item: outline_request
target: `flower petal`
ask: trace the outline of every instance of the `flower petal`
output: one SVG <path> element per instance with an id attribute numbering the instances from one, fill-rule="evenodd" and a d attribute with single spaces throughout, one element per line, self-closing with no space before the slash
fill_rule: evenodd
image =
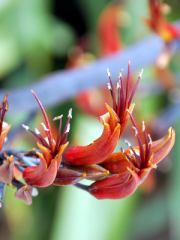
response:
<path id="1" fill-rule="evenodd" d="M 16 191 L 15 196 L 17 199 L 24 201 L 27 205 L 31 205 L 32 203 L 32 187 L 28 185 L 24 185 L 26 186 L 23 186 Z"/>
<path id="2" fill-rule="evenodd" d="M 37 145 L 40 150 L 41 150 L 45 160 L 46 160 L 47 165 L 48 167 L 52 159 L 51 151 L 50 150 L 39 143 L 37 141 Z"/>
<path id="3" fill-rule="evenodd" d="M 120 124 L 118 124 L 111 136 L 105 143 L 101 148 L 94 149 L 90 154 L 84 157 L 75 159 L 76 160 L 67 161 L 67 158 L 64 159 L 64 155 L 63 157 L 64 161 L 73 165 L 87 165 L 96 164 L 104 161 L 114 150 L 116 146 L 117 142 L 119 138 L 120 128 Z"/>
<path id="4" fill-rule="evenodd" d="M 38 178 L 43 175 L 46 171 L 47 169 L 47 165 L 46 161 L 44 157 L 41 153 L 37 152 L 36 153 L 39 157 L 40 158 L 40 162 L 39 166 L 36 167 L 36 166 L 26 168 L 23 173 L 23 177 L 26 182 L 29 183 L 32 179 L 32 181 L 37 178 Z"/>
<path id="5" fill-rule="evenodd" d="M 4 162 L 0 167 L 0 181 L 1 181 L 8 184 L 11 183 L 14 175 L 14 170 L 13 155 L 11 155 L 8 160 Z"/>
<path id="6" fill-rule="evenodd" d="M 89 186 L 89 193 L 98 199 L 120 199 L 125 198 L 129 196 L 134 193 L 138 186 L 140 181 L 138 175 L 133 171 L 129 169 L 125 172 L 108 178 L 103 180 L 98 181 Z M 130 178 L 128 177 L 131 176 Z"/>
<path id="7" fill-rule="evenodd" d="M 46 187 L 52 184 L 55 179 L 57 172 L 57 161 L 56 161 L 53 159 L 47 170 L 42 176 L 34 178 L 28 178 L 24 180 L 30 185 L 32 185 L 40 187 Z"/>
<path id="8" fill-rule="evenodd" d="M 57 172 L 57 173 L 56 177 L 53 183 L 55 185 L 62 186 L 74 184 L 80 181 L 86 177 L 86 173 L 82 173 L 68 169 L 59 168 Z"/>
<path id="9" fill-rule="evenodd" d="M 101 137 L 96 140 L 91 144 L 87 146 L 79 146 L 72 148 L 69 149 L 65 151 L 63 155 L 63 159 L 65 162 L 75 164 L 76 160 L 87 156 L 93 154 L 91 153 L 97 150 L 102 148 L 108 140 L 111 135 L 110 125 L 106 123 L 104 123 L 104 129 L 102 134 Z M 81 165 L 85 165 L 83 164 L 78 164 Z"/>
<path id="10" fill-rule="evenodd" d="M 2 149 L 5 141 L 5 139 L 11 127 L 11 125 L 10 125 L 1 133 L 0 138 L 0 153 Z"/>
<path id="11" fill-rule="evenodd" d="M 168 131 L 167 135 L 162 138 L 158 140 L 153 142 L 152 145 L 152 149 L 151 147 L 152 152 L 154 155 L 151 163 L 153 164 L 157 164 L 158 163 L 169 153 L 173 146 L 175 141 L 175 130 L 170 127 L 168 130 Z"/>
<path id="12" fill-rule="evenodd" d="M 59 168 L 61 162 L 62 156 L 63 153 L 66 147 L 68 146 L 69 142 L 66 143 L 60 146 L 59 152 L 58 153 L 55 157 L 54 159 L 57 161 L 57 168 Z"/>
<path id="13" fill-rule="evenodd" d="M 95 181 L 103 179 L 103 178 L 108 176 L 109 175 L 109 171 L 102 167 L 98 165 L 94 164 L 90 165 L 76 166 L 71 165 L 67 164 L 64 164 L 63 167 L 69 169 L 79 172 L 84 173 L 86 173 L 86 179 L 90 180 L 94 180 Z"/>
<path id="14" fill-rule="evenodd" d="M 107 104 L 105 104 L 108 111 L 110 115 L 109 123 L 111 128 L 112 133 L 119 122 L 120 124 L 120 120 L 118 116 L 114 110 Z M 103 119 L 103 116 L 99 117 L 102 119 Z"/>
<path id="15" fill-rule="evenodd" d="M 116 152 L 118 153 L 114 153 L 109 156 L 102 164 L 101 162 L 101 166 L 110 171 L 110 173 L 115 174 L 121 173 L 125 171 L 127 171 L 127 167 L 131 168 L 131 164 L 126 160 L 126 155 L 121 152 Z"/>

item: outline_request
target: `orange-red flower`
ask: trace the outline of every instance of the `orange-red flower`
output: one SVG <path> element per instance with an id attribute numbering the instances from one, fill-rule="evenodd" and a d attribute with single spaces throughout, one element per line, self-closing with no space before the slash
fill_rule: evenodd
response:
<path id="1" fill-rule="evenodd" d="M 104 161 L 114 150 L 118 141 L 120 132 L 120 125 L 118 122 L 117 116 L 115 112 L 107 105 L 106 106 L 108 110 L 108 113 L 100 117 L 100 122 L 104 125 L 104 129 L 102 135 L 91 144 L 87 146 L 79 146 L 71 148 L 65 151 L 63 155 L 63 160 L 67 163 L 73 165 L 87 165 L 96 164 Z"/>
<path id="2" fill-rule="evenodd" d="M 35 132 L 31 130 L 30 130 L 28 126 L 23 125 L 24 128 L 29 131 L 36 137 L 38 141 L 37 144 L 42 153 L 38 152 L 35 153 L 40 157 L 40 162 L 39 166 L 35 166 L 26 168 L 23 173 L 23 177 L 26 182 L 30 185 L 36 185 L 34 186 L 44 187 L 48 186 L 53 183 L 56 177 L 57 171 L 60 165 L 61 161 L 62 154 L 64 150 L 67 146 L 68 144 L 67 139 L 68 133 L 70 129 L 70 118 L 72 118 L 72 109 L 70 109 L 67 122 L 64 131 L 62 135 L 61 136 L 62 116 L 57 117 L 53 120 L 60 120 L 59 128 L 56 142 L 53 138 L 50 124 L 48 118 L 44 109 L 41 103 L 33 91 L 32 92 L 36 99 L 43 113 L 45 119 L 46 125 L 42 123 L 43 128 L 46 135 L 46 138 L 43 137 L 37 129 L 35 129 Z"/>
<path id="3" fill-rule="evenodd" d="M 161 5 L 160 0 L 151 0 L 149 1 L 150 9 L 150 13 L 151 17 L 150 19 L 144 18 L 143 18 L 146 24 L 155 32 L 164 39 L 165 42 L 169 42 L 172 41 L 172 40 L 180 37 L 180 33 L 179 28 L 169 23 L 165 18 L 162 13 L 162 9 Z"/>
<path id="4" fill-rule="evenodd" d="M 131 114 L 129 113 L 134 126 L 133 127 L 135 130 L 135 134 L 137 138 L 139 146 L 138 147 L 132 148 L 130 143 L 127 140 L 126 142 L 129 147 L 129 149 L 113 154 L 108 158 L 101 164 L 104 168 L 108 169 L 114 175 L 106 179 L 98 181 L 89 186 L 89 193 L 95 197 L 99 199 L 119 199 L 127 197 L 131 195 L 137 188 L 146 178 L 152 168 L 156 168 L 158 163 L 167 155 L 173 146 L 175 139 L 175 131 L 170 127 L 166 136 L 154 142 L 153 143 L 150 137 L 146 132 L 144 123 L 143 121 L 142 131 L 144 132 L 145 144 L 143 145 L 140 135 L 135 122 Z"/>
<path id="5" fill-rule="evenodd" d="M 69 164 L 74 165 L 84 165 L 97 164 L 102 162 L 108 157 L 109 157 L 114 150 L 116 146 L 118 139 L 121 135 L 126 125 L 129 118 L 129 113 L 128 115 L 127 109 L 132 113 L 135 104 L 131 104 L 132 100 L 140 79 L 142 76 L 143 69 L 139 74 L 139 77 L 133 89 L 130 98 L 129 96 L 130 74 L 130 61 L 128 67 L 128 73 L 127 80 L 126 93 L 125 93 L 122 81 L 122 69 L 120 72 L 120 78 L 117 85 L 118 93 L 117 104 L 116 101 L 115 90 L 111 79 L 109 70 L 107 68 L 107 72 L 110 82 L 108 85 L 108 87 L 111 93 L 113 101 L 113 108 L 112 108 L 106 104 L 106 107 L 108 111 L 107 113 L 99 117 L 100 121 L 104 126 L 104 130 L 100 138 L 96 140 L 91 144 L 87 146 L 80 146 L 69 149 L 64 152 L 63 156 L 63 160 Z"/>

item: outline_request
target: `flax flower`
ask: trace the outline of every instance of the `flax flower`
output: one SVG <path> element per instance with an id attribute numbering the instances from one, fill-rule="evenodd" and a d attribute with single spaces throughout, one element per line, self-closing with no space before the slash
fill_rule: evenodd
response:
<path id="1" fill-rule="evenodd" d="M 89 186 L 89 193 L 95 197 L 99 199 L 119 199 L 127 197 L 131 195 L 144 180 L 145 180 L 152 168 L 156 168 L 158 163 L 167 155 L 173 146 L 175 139 L 175 131 L 170 127 L 166 136 L 156 141 L 152 142 L 151 137 L 146 133 L 144 121 L 142 127 L 142 131 L 144 134 L 145 143 L 144 146 L 135 122 L 131 114 L 129 113 L 131 119 L 133 123 L 133 127 L 135 131 L 135 135 L 138 141 L 138 146 L 133 148 L 129 142 L 125 141 L 130 148 L 117 153 L 114 153 L 102 163 L 102 166 L 110 171 L 111 174 L 116 174 L 106 179 L 98 181 Z"/>
<path id="2" fill-rule="evenodd" d="M 58 132 L 56 142 L 54 139 L 52 135 L 51 127 L 46 113 L 41 103 L 34 92 L 32 90 L 32 92 L 36 99 L 41 109 L 45 119 L 46 124 L 42 123 L 43 128 L 46 135 L 45 139 L 38 130 L 39 129 L 35 129 L 35 131 L 29 130 L 31 129 L 27 126 L 23 125 L 23 126 L 26 130 L 31 132 L 37 139 L 38 143 L 37 141 L 38 148 L 43 152 L 41 153 L 37 151 L 36 153 L 39 157 L 40 158 L 40 162 L 39 166 L 35 166 L 26 168 L 23 173 L 23 177 L 27 184 L 42 187 L 46 187 L 50 185 L 54 182 L 59 166 L 60 166 L 62 154 L 64 150 L 67 146 L 68 144 L 67 139 L 68 133 L 70 129 L 70 120 L 72 117 L 72 109 L 69 110 L 68 119 L 63 133 L 61 136 L 62 120 L 62 115 L 58 117 L 57 117 L 53 120 L 60 120 Z"/>
<path id="3" fill-rule="evenodd" d="M 131 104 L 133 97 L 138 85 L 140 79 L 142 76 L 143 69 L 140 73 L 137 81 L 129 98 L 130 73 L 130 61 L 128 67 L 128 74 L 127 78 L 126 95 L 125 93 L 122 81 L 122 69 L 120 72 L 119 80 L 117 85 L 118 93 L 117 104 L 116 99 L 115 92 L 110 75 L 108 68 L 107 72 L 110 82 L 108 85 L 108 87 L 111 93 L 113 101 L 113 108 L 112 108 L 106 104 L 106 107 L 108 111 L 107 113 L 99 117 L 100 122 L 104 125 L 104 130 L 100 138 L 96 140 L 91 144 L 87 146 L 80 146 L 74 147 L 65 151 L 63 155 L 63 160 L 67 163 L 73 165 L 84 165 L 97 164 L 102 162 L 108 157 L 109 157 L 114 150 L 116 146 L 117 142 L 123 131 L 126 125 L 129 118 L 129 114 L 128 114 L 126 109 L 129 109 L 130 112 L 132 112 L 135 104 Z"/>

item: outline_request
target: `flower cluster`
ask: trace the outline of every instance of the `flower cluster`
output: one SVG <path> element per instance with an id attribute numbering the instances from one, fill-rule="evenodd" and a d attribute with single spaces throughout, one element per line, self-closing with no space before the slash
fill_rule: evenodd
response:
<path id="1" fill-rule="evenodd" d="M 78 146 L 66 150 L 63 155 L 63 160 L 66 164 L 64 165 L 68 168 L 79 170 L 79 169 L 84 170 L 88 177 L 92 177 L 90 173 L 85 168 L 89 168 L 89 164 L 94 167 L 101 166 L 104 170 L 103 175 L 91 179 L 96 181 L 86 188 L 80 184 L 76 185 L 79 187 L 87 190 L 92 195 L 98 199 L 121 199 L 130 196 L 146 178 L 152 168 L 157 168 L 156 164 L 160 162 L 170 151 L 175 141 L 175 130 L 169 128 L 168 133 L 165 137 L 157 141 L 152 142 L 150 135 L 146 133 L 144 120 L 142 126 L 142 131 L 144 134 L 144 145 L 135 121 L 132 115 L 132 112 L 135 104 L 131 103 L 139 82 L 142 77 L 143 70 L 140 71 L 139 76 L 135 85 L 130 95 L 130 61 L 128 67 L 128 72 L 127 76 L 126 89 L 124 87 L 122 79 L 122 69 L 120 72 L 117 84 L 117 98 L 116 96 L 114 87 L 110 75 L 109 69 L 107 69 L 107 73 L 110 83 L 107 84 L 111 94 L 113 102 L 113 106 L 112 108 L 106 104 L 108 112 L 102 116 L 99 117 L 100 121 L 104 126 L 104 130 L 101 136 L 91 144 L 87 146 Z M 114 153 L 113 152 L 116 146 L 117 142 L 125 128 L 130 117 L 133 125 L 133 130 L 138 141 L 138 146 L 133 148 L 129 142 L 125 141 L 129 148 L 125 152 L 122 148 L 120 152 Z"/>
<path id="2" fill-rule="evenodd" d="M 62 186 L 74 184 L 78 187 L 85 190 L 98 199 L 120 199 L 130 196 L 147 177 L 152 168 L 156 168 L 158 163 L 169 153 L 175 141 L 175 131 L 170 127 L 166 136 L 154 142 L 152 141 L 150 136 L 146 131 L 144 121 L 142 123 L 142 130 L 144 137 L 144 145 L 137 126 L 132 114 L 135 104 L 131 103 L 143 72 L 143 70 L 140 71 L 138 78 L 130 94 L 130 61 L 128 67 L 126 88 L 123 83 L 121 69 L 117 85 L 117 97 L 108 68 L 107 73 L 109 79 L 108 88 L 112 97 L 113 104 L 112 108 L 106 104 L 107 112 L 98 118 L 103 125 L 103 130 L 102 135 L 91 144 L 86 146 L 78 146 L 66 149 L 69 143 L 67 139 L 70 128 L 70 120 L 72 117 L 72 109 L 69 109 L 68 118 L 63 132 L 62 129 L 62 114 L 52 120 L 59 120 L 59 126 L 56 136 L 54 137 L 48 117 L 40 101 L 34 92 L 32 92 L 39 105 L 44 117 L 45 122 L 41 124 L 43 128 L 43 134 L 36 127 L 34 132 L 27 126 L 23 124 L 23 128 L 32 133 L 37 140 L 37 145 L 38 149 L 25 152 L 17 153 L 13 150 L 11 155 L 6 150 L 2 151 L 3 145 L 10 126 L 3 122 L 5 113 L 8 109 L 7 94 L 4 99 L 0 107 L 0 150 L 6 160 L 1 161 L 0 172 L 0 181 L 17 188 L 15 197 L 23 201 L 27 204 L 32 204 L 33 186 L 42 187 L 46 187 L 52 184 Z M 129 119 L 132 121 L 132 127 L 138 142 L 138 147 L 132 147 L 129 141 L 125 141 L 129 148 L 125 150 L 122 147 L 120 152 L 113 153 L 119 139 L 124 131 Z M 26 184 L 24 184 L 16 179 L 14 168 L 22 172 L 22 177 Z M 78 182 L 86 178 L 95 182 L 89 186 L 85 186 Z"/>

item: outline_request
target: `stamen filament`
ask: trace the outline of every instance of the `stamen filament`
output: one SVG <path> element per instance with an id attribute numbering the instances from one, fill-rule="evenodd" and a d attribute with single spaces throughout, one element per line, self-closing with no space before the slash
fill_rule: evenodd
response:
<path id="1" fill-rule="evenodd" d="M 50 136 L 52 139 L 52 133 L 50 124 L 46 113 L 45 110 L 42 105 L 40 101 L 32 89 L 31 91 L 36 99 L 41 109 L 45 119 L 46 125 L 47 123 L 47 128 L 48 128 L 50 132 Z"/>
<path id="2" fill-rule="evenodd" d="M 130 62 L 129 60 L 128 67 L 127 81 L 126 90 L 126 94 L 125 109 L 129 108 L 128 107 L 129 93 L 130 79 Z"/>

